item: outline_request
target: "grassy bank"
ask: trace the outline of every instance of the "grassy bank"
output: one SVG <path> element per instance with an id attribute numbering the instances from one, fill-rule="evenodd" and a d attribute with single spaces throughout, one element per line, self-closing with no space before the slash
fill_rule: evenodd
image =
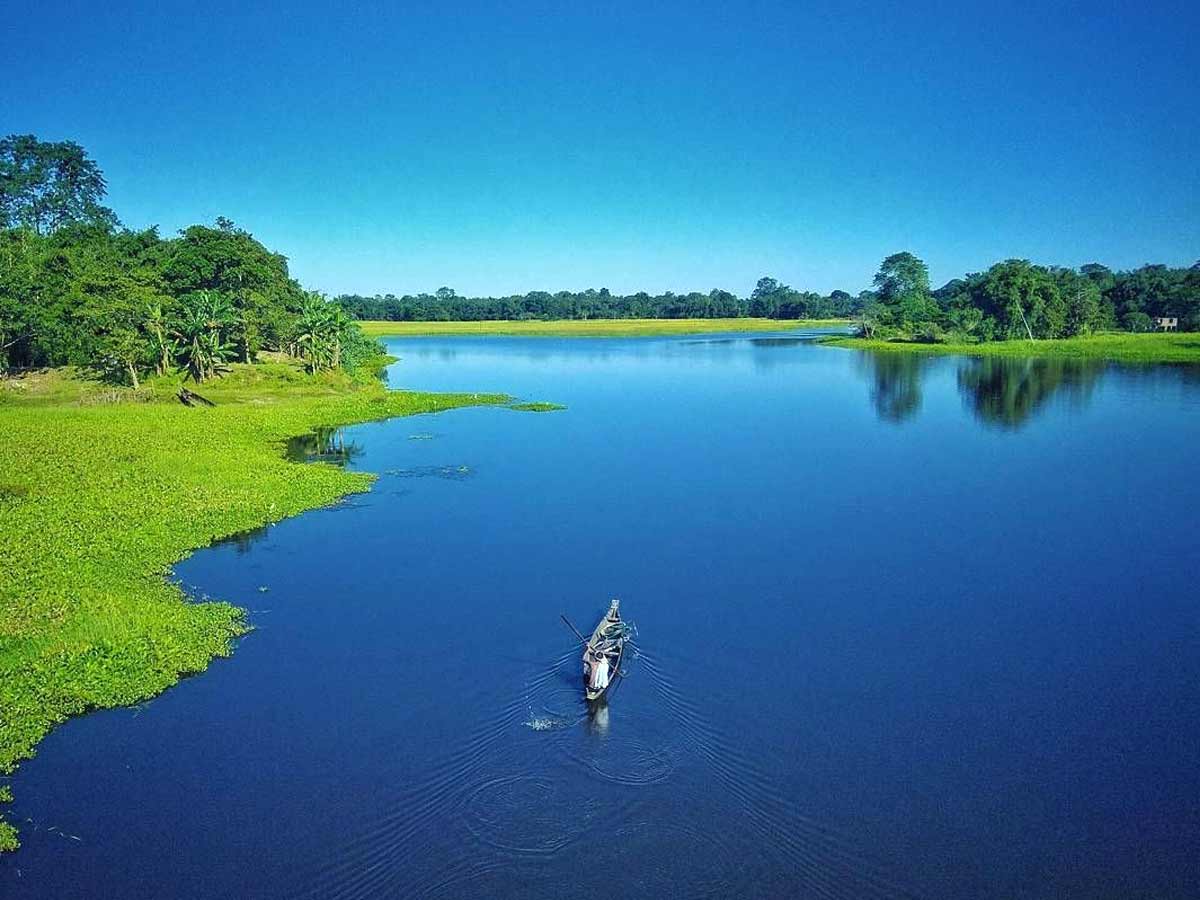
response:
<path id="1" fill-rule="evenodd" d="M 1200 363 L 1200 334 L 1189 333 L 1135 334 L 1115 333 L 1055 340 L 930 344 L 873 340 L 845 337 L 826 338 L 822 342 L 834 346 L 876 351 L 987 356 L 1007 356 L 1018 357 L 1041 356 L 1084 359 L 1098 359 L 1132 363 Z"/>
<path id="2" fill-rule="evenodd" d="M 531 320 L 458 321 L 446 322 L 415 322 L 369 321 L 360 323 L 365 333 L 372 336 L 496 335 L 542 336 L 621 337 L 677 335 L 729 332 L 774 331 L 806 328 L 847 326 L 850 320 L 833 319 L 815 320 L 784 320 L 753 318 L 729 318 L 725 319 L 608 319 L 539 321 Z"/>
<path id="3" fill-rule="evenodd" d="M 0 620 L 0 773 L 10 771 L 56 723 L 85 710 L 133 703 L 160 692 L 186 674 L 202 671 L 213 657 L 229 654 L 232 640 L 246 630 L 241 610 L 224 602 L 191 603 L 168 578 L 172 564 L 211 541 L 332 502 L 346 494 L 367 489 L 373 477 L 324 465 L 298 465 L 282 458 L 284 439 L 320 427 L 508 400 L 494 395 L 389 392 L 373 379 L 354 380 L 342 373 L 309 376 L 290 364 L 239 366 L 227 377 L 199 388 L 215 408 L 187 408 L 172 397 L 178 382 L 160 381 L 141 391 L 108 388 L 56 371 L 0 381 Z M 15 847 L 15 832 L 0 821 L 0 850 Z"/>

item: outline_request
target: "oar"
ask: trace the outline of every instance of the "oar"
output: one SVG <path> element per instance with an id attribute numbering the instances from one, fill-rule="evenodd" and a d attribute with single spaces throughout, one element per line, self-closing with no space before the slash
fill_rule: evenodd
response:
<path id="1" fill-rule="evenodd" d="M 587 640 L 566 617 L 564 613 L 559 615 L 562 620 L 571 630 L 582 644 L 587 645 Z"/>

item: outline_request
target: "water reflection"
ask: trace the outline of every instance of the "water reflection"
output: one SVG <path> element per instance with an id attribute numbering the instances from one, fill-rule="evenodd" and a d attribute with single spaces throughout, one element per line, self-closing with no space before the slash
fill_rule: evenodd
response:
<path id="1" fill-rule="evenodd" d="M 261 526 L 232 534 L 213 542 L 214 546 L 227 545 L 234 545 L 239 556 L 248 552 L 253 546 L 268 535 L 269 526 Z"/>
<path id="2" fill-rule="evenodd" d="M 865 372 L 870 383 L 870 399 L 880 420 L 898 424 L 912 418 L 920 409 L 922 400 L 921 387 L 922 375 L 931 360 L 923 355 L 895 352 L 882 353 L 863 353 L 859 361 L 859 370 Z"/>
<path id="3" fill-rule="evenodd" d="M 868 380 L 871 402 L 879 419 L 896 425 L 910 420 L 921 410 L 923 396 L 923 383 L 931 372 L 950 364 L 955 365 L 957 387 L 965 407 L 982 423 L 1006 429 L 1019 429 L 1046 408 L 1049 400 L 1058 394 L 1079 409 L 1088 403 L 1108 364 L 1102 361 L 1046 358 L 1015 358 L 991 357 L 944 360 L 913 353 L 862 353 L 858 367 Z"/>
<path id="4" fill-rule="evenodd" d="M 293 437 L 287 440 L 285 448 L 285 458 L 295 462 L 326 462 L 341 466 L 344 466 L 362 453 L 360 444 L 346 440 L 344 428 L 319 427 L 309 433 Z"/>
<path id="5" fill-rule="evenodd" d="M 990 425 L 1012 429 L 1020 428 L 1045 406 L 1048 400 L 1057 393 L 1064 396 L 1077 408 L 1082 408 L 1090 401 L 1093 389 L 1106 368 L 1105 362 L 1093 360 L 1084 361 L 1060 359 L 1002 358 L 978 358 L 963 361 L 957 372 L 958 388 L 964 403 L 980 421 Z"/>

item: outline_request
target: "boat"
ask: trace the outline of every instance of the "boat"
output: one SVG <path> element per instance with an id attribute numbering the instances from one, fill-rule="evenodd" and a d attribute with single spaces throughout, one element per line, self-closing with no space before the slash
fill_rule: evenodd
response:
<path id="1" fill-rule="evenodd" d="M 593 704 L 603 701 L 619 673 L 627 632 L 619 611 L 619 600 L 614 599 L 604 617 L 600 620 L 586 644 L 583 656 L 583 676 L 586 701 Z"/>

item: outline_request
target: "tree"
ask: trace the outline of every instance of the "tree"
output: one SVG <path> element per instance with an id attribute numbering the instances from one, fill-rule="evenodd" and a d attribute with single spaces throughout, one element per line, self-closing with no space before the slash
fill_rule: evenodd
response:
<path id="1" fill-rule="evenodd" d="M 96 357 L 93 365 L 105 375 L 122 380 L 127 377 L 134 390 L 140 387 L 139 370 L 147 364 L 152 348 L 141 328 L 144 316 L 143 307 L 136 297 L 127 294 L 109 300 L 92 311 L 94 326 L 96 330 Z"/>
<path id="2" fill-rule="evenodd" d="M 1104 324 L 1105 317 L 1102 312 L 1100 288 L 1098 282 L 1067 268 L 1056 268 L 1050 270 L 1065 305 L 1065 316 L 1064 335 L 1069 336 L 1090 334 Z"/>
<path id="3" fill-rule="evenodd" d="M 764 277 L 759 279 L 751 295 L 749 309 L 749 315 L 753 317 L 774 318 L 779 314 L 781 301 L 790 293 L 790 288 L 771 277 Z"/>
<path id="4" fill-rule="evenodd" d="M 100 204 L 106 193 L 106 184 L 101 171 L 80 145 L 70 141 L 53 143 L 40 141 L 33 135 L 12 134 L 0 141 L 0 226 L 29 228 L 38 234 L 47 234 L 71 223 L 91 224 L 110 229 L 118 225 L 115 213 Z"/>
<path id="5" fill-rule="evenodd" d="M 232 355 L 235 348 L 225 335 L 234 322 L 234 314 L 228 299 L 218 294 L 202 291 L 185 298 L 181 319 L 172 334 L 178 343 L 178 351 L 181 367 L 195 381 L 200 383 L 227 370 L 225 365 Z"/>
<path id="6" fill-rule="evenodd" d="M 228 334 L 242 362 L 251 362 L 260 348 L 281 346 L 295 309 L 299 306 L 302 293 L 298 285 L 289 277 L 286 257 L 268 250 L 248 232 L 238 228 L 229 219 L 219 218 L 215 227 L 198 225 L 187 228 L 171 244 L 163 266 L 163 274 L 170 292 L 177 296 L 200 291 L 220 294 L 228 299 L 234 318 Z"/>
<path id="7" fill-rule="evenodd" d="M 311 292 L 305 297 L 296 326 L 297 330 L 294 342 L 310 373 L 341 367 L 344 363 L 343 350 L 358 329 L 339 306 L 329 302 L 321 293 Z"/>
<path id="8" fill-rule="evenodd" d="M 875 288 L 881 302 L 892 304 L 898 303 L 908 297 L 927 297 L 930 292 L 928 270 L 924 262 L 911 253 L 906 251 L 894 254 L 884 259 L 874 279 Z"/>
<path id="9" fill-rule="evenodd" d="M 995 334 L 1003 339 L 1037 339 L 1062 337 L 1066 332 L 1067 308 L 1049 271 L 1024 260 L 1013 259 L 994 265 L 985 275 L 976 294 L 975 300 L 986 316 L 995 321 Z"/>
<path id="10" fill-rule="evenodd" d="M 924 262 L 911 253 L 906 251 L 894 254 L 884 259 L 874 279 L 874 284 L 879 301 L 890 309 L 897 325 L 911 333 L 917 330 L 924 324 L 938 321 L 940 311 L 930 295 L 928 270 Z"/>

